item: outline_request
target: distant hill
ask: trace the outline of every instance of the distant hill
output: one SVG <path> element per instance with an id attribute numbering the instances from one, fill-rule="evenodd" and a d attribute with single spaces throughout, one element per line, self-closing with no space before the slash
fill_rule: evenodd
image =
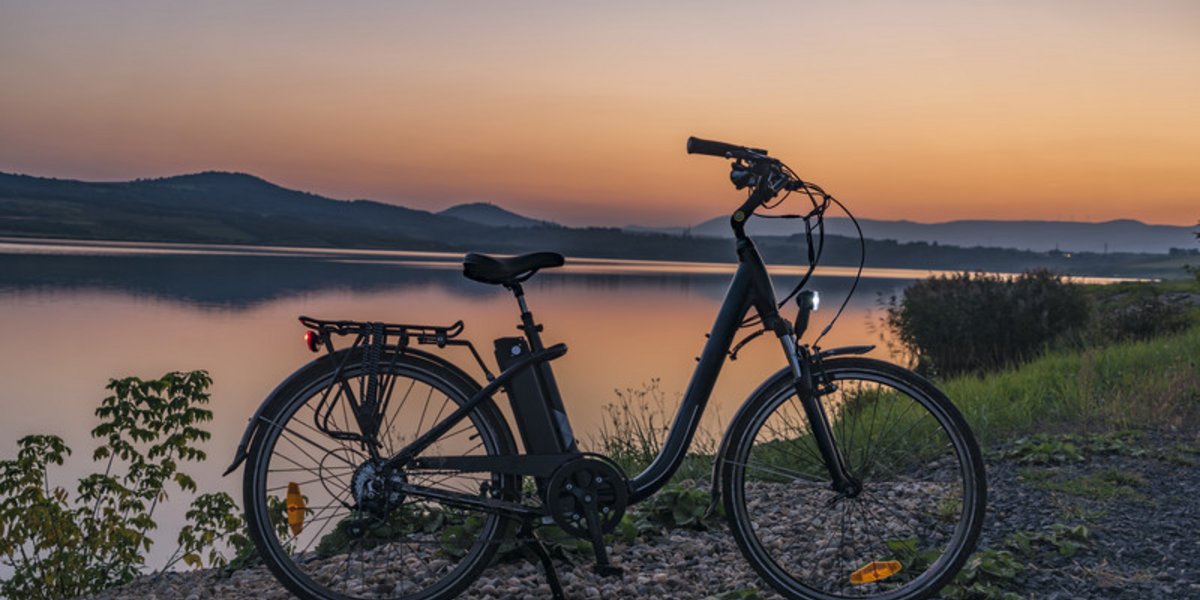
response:
<path id="1" fill-rule="evenodd" d="M 491 203 L 480 202 L 476 203 L 459 204 L 442 211 L 436 214 L 484 225 L 502 227 L 533 227 L 543 225 L 555 225 L 551 222 L 533 219 L 507 210 Z"/>
<path id="2" fill-rule="evenodd" d="M 1172 248 L 1196 248 L 1195 227 L 1187 227 L 1145 224 L 1135 220 L 1118 220 L 1095 223 L 1052 221 L 965 220 L 936 223 L 858 219 L 867 239 L 922 242 L 965 247 L 996 247 L 1043 252 L 1055 250 L 1074 252 L 1125 252 L 1166 254 Z M 802 230 L 802 223 L 792 220 L 757 220 L 750 221 L 747 230 L 758 235 L 789 235 Z M 691 228 L 691 234 L 718 237 L 731 237 L 727 217 L 717 217 Z M 825 220 L 827 233 L 849 236 L 857 236 L 850 219 L 832 217 Z"/>
<path id="3" fill-rule="evenodd" d="M 171 177 L 120 182 L 85 182 L 0 173 L 0 237 L 32 237 L 157 242 L 173 242 L 441 251 L 448 252 L 480 251 L 506 253 L 552 250 L 579 257 L 692 261 L 731 263 L 735 258 L 729 239 L 697 233 L 722 231 L 724 220 L 703 224 L 690 233 L 644 231 L 633 233 L 616 228 L 568 227 L 531 219 L 491 205 L 463 205 L 435 213 L 367 200 L 336 200 L 279 186 L 248 174 L 207 172 Z M 963 270 L 1016 271 L 1039 266 L 1069 273 L 1111 276 L 1183 276 L 1182 266 L 1190 257 L 1140 254 L 1052 253 L 996 248 L 974 248 L 922 242 L 899 242 L 887 231 L 878 236 L 893 238 L 866 243 L 867 266 Z M 775 223 L 751 224 L 759 248 L 769 264 L 804 264 L 803 236 L 768 236 Z M 859 250 L 857 239 L 833 233 L 827 236 L 822 265 L 849 266 L 858 264 Z M 966 245 L 974 246 L 990 242 L 981 232 Z M 1191 233 L 1179 246 L 1195 248 Z M 867 221 L 868 236 L 877 222 Z M 513 235 L 513 227 L 521 227 L 521 235 Z M 840 231 L 833 220 L 830 232 Z M 792 221 L 784 231 L 794 232 Z"/>
<path id="4" fill-rule="evenodd" d="M 484 226 L 450 217 L 368 200 L 340 201 L 278 186 L 254 176 L 239 173 L 207 172 L 195 174 L 124 182 L 80 182 L 0 173 L 0 235 L 35 236 L 127 240 L 327 246 L 438 248 L 447 236 L 468 238 Z"/>

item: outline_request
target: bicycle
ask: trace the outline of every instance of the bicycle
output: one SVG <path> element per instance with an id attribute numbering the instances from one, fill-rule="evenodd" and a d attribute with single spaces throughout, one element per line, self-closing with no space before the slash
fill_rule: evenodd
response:
<path id="1" fill-rule="evenodd" d="M 460 338 L 464 323 L 442 326 L 326 320 L 301 317 L 309 350 L 326 353 L 279 384 L 252 416 L 226 475 L 244 463 L 244 503 L 250 535 L 268 568 L 285 587 L 302 598 L 449 598 L 461 592 L 488 566 L 502 544 L 522 543 L 539 559 L 555 598 L 564 597 L 553 562 L 536 534 L 539 527 L 552 524 L 591 543 L 600 575 L 621 575 L 608 559 L 604 535 L 614 530 L 629 506 L 648 498 L 668 482 L 684 459 L 724 360 L 765 331 L 776 335 L 788 364 L 751 393 L 732 420 L 714 457 L 711 511 L 720 501 L 741 553 L 771 587 L 788 598 L 926 598 L 952 579 L 977 543 L 985 510 L 986 482 L 979 448 L 962 416 L 938 388 L 906 369 L 862 356 L 874 346 L 827 348 L 800 343 L 818 296 L 804 287 L 819 261 L 824 238 L 823 215 L 835 199 L 762 150 L 689 137 L 687 152 L 732 159 L 731 181 L 749 195 L 730 218 L 739 264 L 659 455 L 641 473 L 629 478 L 612 459 L 579 450 L 549 363 L 568 352 L 564 344 L 545 346 L 521 285 L 540 270 L 564 265 L 562 255 L 544 252 L 506 258 L 470 253 L 464 257 L 465 277 L 507 288 L 518 301 L 522 336 L 496 339 L 494 352 L 500 372 L 494 375 L 471 342 Z M 783 215 L 805 222 L 809 270 L 783 301 L 777 301 L 766 267 L 744 228 L 747 219 L 777 206 L 793 191 L 806 195 L 813 207 L 806 215 Z M 437 352 L 454 346 L 466 349 L 488 379 L 484 386 Z M 522 443 L 521 451 L 493 396 L 505 393 Z M 779 311 L 795 297 L 797 316 L 790 323 Z M 758 329 L 734 346 L 735 334 L 745 326 Z"/>

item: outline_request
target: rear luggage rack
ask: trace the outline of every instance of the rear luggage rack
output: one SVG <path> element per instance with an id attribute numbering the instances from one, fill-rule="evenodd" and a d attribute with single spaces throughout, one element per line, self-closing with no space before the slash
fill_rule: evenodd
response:
<path id="1" fill-rule="evenodd" d="M 449 326 L 438 326 L 340 320 L 323 320 L 300 315 L 299 320 L 303 326 L 309 329 L 305 336 L 305 344 L 314 354 L 323 348 L 333 357 L 337 351 L 333 343 L 333 336 L 354 336 L 349 349 L 360 349 L 365 355 L 363 362 L 366 378 L 365 385 L 355 389 L 341 379 L 353 353 L 344 354 L 333 378 L 336 383 L 323 391 L 313 415 L 313 428 L 335 439 L 362 444 L 364 449 L 374 456 L 379 452 L 377 434 L 390 400 L 386 393 L 386 380 L 381 381 L 384 368 L 385 349 L 392 349 L 389 368 L 405 351 L 411 342 L 443 348 L 450 345 L 467 346 L 490 382 L 494 377 L 470 341 L 454 339 L 464 331 L 464 323 L 460 320 Z M 339 406 L 350 408 L 357 426 L 357 432 L 336 427 L 331 418 Z"/>
<path id="2" fill-rule="evenodd" d="M 375 333 L 396 337 L 398 341 L 414 338 L 421 344 L 436 344 L 441 348 L 450 340 L 461 334 L 464 329 L 464 323 L 460 320 L 448 326 L 441 326 L 350 321 L 346 320 L 323 320 L 300 315 L 299 320 L 305 327 L 324 335 L 368 335 Z"/>
<path id="3" fill-rule="evenodd" d="M 350 347 L 365 346 L 367 350 L 377 352 L 384 346 L 392 346 L 402 351 L 412 342 L 424 345 L 434 345 L 441 349 L 447 346 L 466 346 L 490 382 L 495 377 L 470 341 L 456 339 L 465 329 L 463 321 L 459 320 L 448 326 L 318 319 L 301 315 L 298 319 L 303 326 L 312 331 L 306 334 L 306 343 L 314 353 L 322 347 L 331 354 L 335 351 L 332 341 L 333 336 L 355 336 Z"/>

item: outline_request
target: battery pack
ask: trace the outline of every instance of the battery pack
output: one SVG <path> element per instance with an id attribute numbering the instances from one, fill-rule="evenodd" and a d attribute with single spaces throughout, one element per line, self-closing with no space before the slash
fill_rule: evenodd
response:
<path id="1" fill-rule="evenodd" d="M 527 454 L 558 454 L 574 450 L 575 442 L 560 400 L 557 396 L 547 364 L 542 363 L 533 365 L 519 372 L 504 385 L 504 390 L 510 401 L 514 417 Z M 525 339 L 520 337 L 508 337 L 495 340 L 495 355 L 500 369 L 504 371 L 529 354 L 529 348 Z"/>

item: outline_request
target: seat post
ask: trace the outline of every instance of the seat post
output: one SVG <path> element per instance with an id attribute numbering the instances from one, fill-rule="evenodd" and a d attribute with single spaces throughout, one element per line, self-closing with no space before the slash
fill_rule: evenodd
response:
<path id="1" fill-rule="evenodd" d="M 539 351 L 545 349 L 539 334 L 541 327 L 535 323 L 533 316 L 529 309 L 525 299 L 523 288 L 519 282 L 504 285 L 511 290 L 518 303 L 521 313 L 521 319 L 522 323 L 520 327 L 525 333 L 530 345 L 531 351 Z"/>

